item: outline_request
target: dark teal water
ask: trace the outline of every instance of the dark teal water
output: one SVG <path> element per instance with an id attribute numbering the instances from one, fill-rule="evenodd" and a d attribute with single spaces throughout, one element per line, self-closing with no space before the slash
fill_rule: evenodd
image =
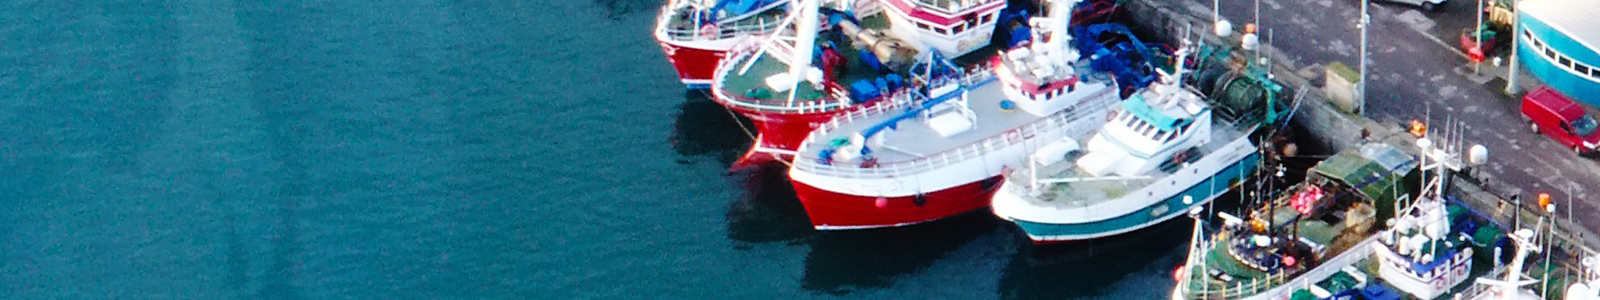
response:
<path id="1" fill-rule="evenodd" d="M 0 299 L 860 299 L 964 299 L 1164 299 L 1188 233 L 1188 222 L 1173 223 L 1121 239 L 1057 249 L 1033 249 L 1015 229 L 982 213 L 911 228 L 849 233 L 814 233 L 779 172 L 726 172 L 729 162 L 749 140 L 726 112 L 697 93 L 684 93 L 648 32 L 659 2 L 635 0 L 563 1 L 17 1 L 0 2 L 0 202 Z"/>

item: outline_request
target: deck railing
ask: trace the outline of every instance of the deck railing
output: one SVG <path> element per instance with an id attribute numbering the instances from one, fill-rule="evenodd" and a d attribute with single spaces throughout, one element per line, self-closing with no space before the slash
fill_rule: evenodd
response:
<path id="1" fill-rule="evenodd" d="M 782 24 L 784 14 L 768 14 L 764 12 L 759 12 L 747 17 L 715 25 L 715 31 L 706 32 L 701 28 L 705 24 L 695 24 L 686 20 L 674 19 L 680 17 L 673 14 L 662 14 L 658 22 L 660 29 L 666 37 L 676 41 L 709 40 L 734 38 L 743 35 L 767 34 L 776 31 L 777 27 Z"/>
<path id="2" fill-rule="evenodd" d="M 1340 271 L 1346 266 L 1350 266 L 1371 255 L 1372 245 L 1376 243 L 1376 235 L 1365 239 L 1329 260 L 1308 271 L 1299 274 L 1291 278 L 1281 272 L 1276 273 L 1263 278 L 1240 279 L 1215 290 L 1210 289 L 1211 285 L 1205 282 L 1213 281 L 1208 274 L 1199 273 L 1195 270 L 1190 270 L 1191 279 L 1198 275 L 1204 281 L 1199 282 L 1201 290 L 1195 290 L 1194 282 L 1183 287 L 1187 289 L 1184 299 L 1239 299 L 1261 294 L 1281 291 L 1283 297 L 1287 297 L 1290 291 L 1306 287 L 1324 279 Z M 1203 243 L 1204 252 L 1216 246 L 1215 242 L 1208 241 Z"/>
<path id="3" fill-rule="evenodd" d="M 806 114 L 839 110 L 850 105 L 850 100 L 843 88 L 835 84 L 827 84 L 820 90 L 821 96 L 817 99 L 796 99 L 788 102 L 788 94 L 795 90 L 775 94 L 779 99 L 758 99 L 730 93 L 720 86 L 727 76 L 734 76 L 728 72 L 739 72 L 750 59 L 758 59 L 752 54 L 760 51 L 765 41 L 753 41 L 739 45 L 729 51 L 725 59 L 720 62 L 714 73 L 712 91 L 718 101 L 732 106 L 755 111 Z M 767 48 L 768 53 L 776 57 L 788 56 L 789 47 L 782 43 L 777 43 L 778 47 Z"/>
<path id="4" fill-rule="evenodd" d="M 949 15 L 957 14 L 965 10 L 1002 0 L 910 0 L 909 2 L 913 3 L 920 9 L 925 9 L 932 10 Z M 896 0 L 885 0 L 888 1 L 898 1 Z"/>
<path id="5" fill-rule="evenodd" d="M 821 163 L 819 157 L 811 156 L 797 156 L 794 165 L 795 169 L 820 175 L 847 178 L 886 178 L 920 173 L 979 158 L 991 152 L 1023 142 L 1043 132 L 1062 130 L 1063 126 L 1069 124 L 1087 112 L 1098 110 L 1074 109 L 1068 111 L 1054 114 L 1018 128 L 937 153 L 902 161 L 884 162 L 864 167 L 856 163 L 846 162 Z M 900 104 L 852 112 L 842 115 L 820 126 L 806 139 L 806 145 L 818 145 L 818 138 L 838 129 L 841 123 L 854 121 L 872 114 L 881 114 L 906 105 Z M 1115 100 L 1115 89 L 1104 89 L 1088 96 L 1084 103 L 1077 104 L 1078 107 L 1104 105 Z"/>

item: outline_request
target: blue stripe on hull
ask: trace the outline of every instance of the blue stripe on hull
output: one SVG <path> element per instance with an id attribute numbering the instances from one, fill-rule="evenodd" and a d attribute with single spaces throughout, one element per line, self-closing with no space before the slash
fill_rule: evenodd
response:
<path id="1" fill-rule="evenodd" d="M 1151 226 L 1168 219 L 1184 214 L 1193 207 L 1204 205 L 1227 191 L 1229 186 L 1228 182 L 1237 179 L 1241 179 L 1243 175 L 1254 170 L 1260 163 L 1259 153 L 1252 152 L 1238 162 L 1180 193 L 1166 199 L 1160 203 L 1119 217 L 1088 223 L 1062 224 L 1040 223 L 1021 220 L 1012 220 L 1035 241 L 1049 241 L 1053 242 L 1090 239 L 1122 233 Z M 1190 205 L 1184 205 L 1181 200 L 1187 195 L 1198 201 Z M 1154 213 L 1157 208 L 1166 206 L 1166 211 L 1159 214 Z"/>

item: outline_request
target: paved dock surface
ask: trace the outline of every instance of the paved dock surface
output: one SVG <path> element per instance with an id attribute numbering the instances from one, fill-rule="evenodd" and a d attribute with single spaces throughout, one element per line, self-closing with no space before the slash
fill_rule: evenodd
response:
<path id="1" fill-rule="evenodd" d="M 1595 158 L 1581 157 L 1546 137 L 1532 133 L 1518 111 L 1516 99 L 1503 94 L 1505 68 L 1484 64 L 1480 75 L 1473 74 L 1468 61 L 1456 48 L 1456 36 L 1476 21 L 1473 9 L 1477 1 L 1452 1 L 1430 12 L 1402 4 L 1374 4 L 1369 7 L 1374 22 L 1369 34 L 1369 81 L 1367 116 L 1384 123 L 1399 125 L 1407 120 L 1429 118 L 1432 124 L 1442 124 L 1447 119 L 1464 122 L 1470 134 L 1469 142 L 1482 144 L 1490 150 L 1492 160 L 1480 170 L 1491 181 L 1489 188 L 1502 195 L 1521 194 L 1527 201 L 1540 192 L 1549 192 L 1562 211 L 1558 215 L 1583 225 L 1591 234 L 1600 228 L 1600 199 L 1594 198 L 1594 189 L 1600 189 L 1600 167 Z M 1264 42 L 1281 49 L 1297 66 L 1321 73 L 1319 67 L 1335 60 L 1356 68 L 1360 38 L 1356 20 L 1360 10 L 1360 1 L 1328 0 L 1297 1 L 1281 0 L 1261 0 L 1259 5 L 1262 28 Z M 1257 1 L 1226 0 L 1221 2 L 1220 14 L 1241 29 L 1245 23 L 1255 22 Z M 1210 12 L 1213 2 L 1209 0 L 1173 0 L 1184 9 Z M 1524 79 L 1521 85 L 1530 86 L 1537 83 Z"/>

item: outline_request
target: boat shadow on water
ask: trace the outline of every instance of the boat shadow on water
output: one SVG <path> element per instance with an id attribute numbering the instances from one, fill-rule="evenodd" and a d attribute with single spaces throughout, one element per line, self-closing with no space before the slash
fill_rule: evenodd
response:
<path id="1" fill-rule="evenodd" d="M 746 195 L 730 202 L 725 215 L 729 238 L 742 243 L 734 246 L 740 249 L 748 249 L 752 247 L 750 243 L 786 242 L 790 244 L 798 244 L 815 234 L 808 219 L 787 178 L 787 169 L 780 166 L 764 165 L 736 172 L 733 176 L 744 176 Z"/>
<path id="2" fill-rule="evenodd" d="M 1110 296 L 1114 299 L 1152 299 L 1151 295 L 1107 295 L 1114 291 L 1129 291 L 1156 293 L 1159 288 L 1170 292 L 1171 279 L 1159 270 L 1170 270 L 1182 260 L 1193 223 L 1192 219 L 1183 217 L 1125 234 L 1091 240 L 1043 245 L 1023 246 L 1014 254 L 999 280 L 999 293 L 1002 299 L 1062 299 Z M 1123 284 L 1156 285 L 1134 289 L 1118 286 Z M 1024 235 L 1019 229 L 1011 228 L 1005 231 L 1019 236 Z"/>
<path id="3" fill-rule="evenodd" d="M 983 236 L 997 233 L 998 222 L 986 209 L 971 212 L 942 220 L 902 227 L 862 230 L 817 232 L 811 240 L 811 248 L 805 260 L 805 271 L 802 280 L 802 288 L 810 292 L 834 295 L 845 295 L 856 291 L 891 288 L 898 278 L 929 267 L 936 261 Z"/>
<path id="4" fill-rule="evenodd" d="M 742 249 L 751 248 L 751 243 L 789 242 L 796 243 L 812 235 L 812 228 L 787 178 L 787 166 L 774 164 L 756 166 L 726 173 L 731 185 L 742 187 L 743 194 L 729 202 L 725 215 L 730 239 L 741 242 L 734 247 Z M 747 119 L 717 104 L 703 91 L 686 91 L 670 140 L 673 150 L 680 155 L 676 162 L 683 165 L 697 164 L 702 159 L 712 159 L 719 168 L 729 168 L 753 142 L 753 124 Z"/>
<path id="5" fill-rule="evenodd" d="M 753 141 L 751 131 L 754 127 L 749 120 L 730 111 L 714 102 L 704 91 L 689 90 L 684 92 L 684 100 L 680 107 L 680 111 L 674 123 L 674 133 L 668 138 L 673 150 L 682 156 L 677 159 L 677 164 L 694 164 L 693 157 L 710 157 L 724 167 L 730 166 Z"/>

